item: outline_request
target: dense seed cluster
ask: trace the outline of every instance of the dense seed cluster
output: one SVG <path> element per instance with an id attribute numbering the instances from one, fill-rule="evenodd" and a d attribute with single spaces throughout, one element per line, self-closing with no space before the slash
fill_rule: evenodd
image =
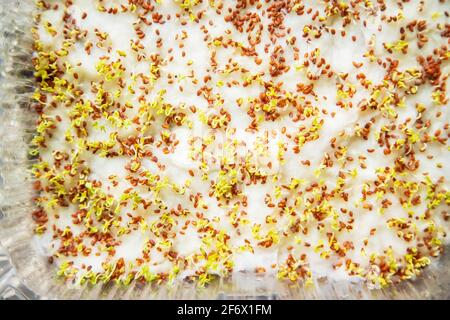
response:
<path id="1" fill-rule="evenodd" d="M 36 42 L 33 60 L 38 87 L 34 96 L 36 109 L 40 116 L 30 152 L 40 160 L 33 166 L 38 209 L 32 214 L 38 241 L 61 276 L 73 282 L 161 283 L 178 279 L 196 280 L 201 287 L 217 277 L 242 271 L 274 274 L 289 281 L 311 283 L 318 277 L 362 279 L 372 286 L 381 287 L 417 276 L 442 251 L 450 224 L 448 180 L 449 124 L 447 81 L 450 69 L 450 27 L 447 1 L 337 0 L 312 1 L 304 0 L 38 0 L 33 32 Z"/>

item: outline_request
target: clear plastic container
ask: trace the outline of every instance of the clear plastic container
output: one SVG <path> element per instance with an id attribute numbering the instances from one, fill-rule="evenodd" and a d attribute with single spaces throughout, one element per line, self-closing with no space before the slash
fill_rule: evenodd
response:
<path id="1" fill-rule="evenodd" d="M 56 277 L 53 269 L 32 245 L 32 225 L 33 198 L 32 179 L 28 171 L 32 161 L 28 158 L 27 145 L 31 138 L 36 117 L 31 106 L 31 95 L 34 89 L 33 76 L 33 69 L 31 64 L 32 42 L 29 31 L 33 22 L 32 15 L 34 8 L 34 0 L 0 0 L 0 150 L 0 299 L 181 299 L 427 299 L 450 299 L 450 259 L 448 254 L 443 256 L 437 263 L 428 268 L 420 278 L 412 281 L 406 281 L 397 286 L 381 290 L 369 290 L 363 283 L 338 283 L 322 279 L 317 280 L 314 286 L 306 288 L 301 285 L 294 286 L 271 277 L 248 273 L 237 274 L 230 278 L 217 280 L 205 288 L 197 288 L 195 284 L 184 282 L 169 286 L 134 285 L 124 288 L 113 284 L 81 287 L 65 283 Z"/>

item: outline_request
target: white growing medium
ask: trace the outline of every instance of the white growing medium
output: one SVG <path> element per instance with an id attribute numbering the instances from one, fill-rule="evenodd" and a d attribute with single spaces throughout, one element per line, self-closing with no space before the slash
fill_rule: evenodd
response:
<path id="1" fill-rule="evenodd" d="M 369 285 L 382 286 L 415 276 L 441 252 L 448 232 L 448 110 L 449 34 L 448 1 L 199 1 L 195 0 L 121 1 L 74 0 L 70 1 L 37 1 L 35 66 L 39 87 L 35 95 L 41 118 L 32 153 L 38 153 L 41 161 L 35 168 L 40 210 L 34 212 L 37 248 L 54 263 L 59 275 L 78 281 L 152 281 L 181 279 L 194 276 L 204 286 L 215 275 L 225 276 L 234 272 L 266 272 L 293 281 L 303 279 L 309 282 L 324 275 L 332 279 L 365 280 Z"/>

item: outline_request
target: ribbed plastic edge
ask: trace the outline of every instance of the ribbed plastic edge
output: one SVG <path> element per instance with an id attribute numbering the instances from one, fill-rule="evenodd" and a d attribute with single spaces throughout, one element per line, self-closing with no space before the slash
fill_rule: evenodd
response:
<path id="1" fill-rule="evenodd" d="M 423 276 L 414 281 L 408 281 L 386 290 L 369 290 L 364 284 L 340 283 L 332 282 L 325 279 L 318 280 L 312 288 L 306 288 L 281 282 L 269 276 L 262 276 L 251 273 L 242 273 L 226 279 L 219 279 L 206 288 L 197 288 L 194 284 L 181 282 L 168 286 L 143 286 L 133 285 L 124 289 L 113 284 L 81 287 L 62 282 L 54 276 L 55 272 L 52 268 L 33 246 L 32 222 L 30 213 L 34 210 L 32 180 L 29 170 L 33 160 L 28 155 L 28 145 L 33 133 L 36 115 L 31 107 L 31 96 L 34 91 L 32 57 L 32 39 L 29 32 L 33 22 L 34 1 L 30 0 L 0 0 L 0 179 L 0 242 L 7 254 L 0 252 L 0 298 L 12 292 L 16 298 L 81 299 L 427 299 L 431 298 L 450 299 L 450 264 L 449 255 L 442 257 L 437 265 L 428 269 Z"/>

